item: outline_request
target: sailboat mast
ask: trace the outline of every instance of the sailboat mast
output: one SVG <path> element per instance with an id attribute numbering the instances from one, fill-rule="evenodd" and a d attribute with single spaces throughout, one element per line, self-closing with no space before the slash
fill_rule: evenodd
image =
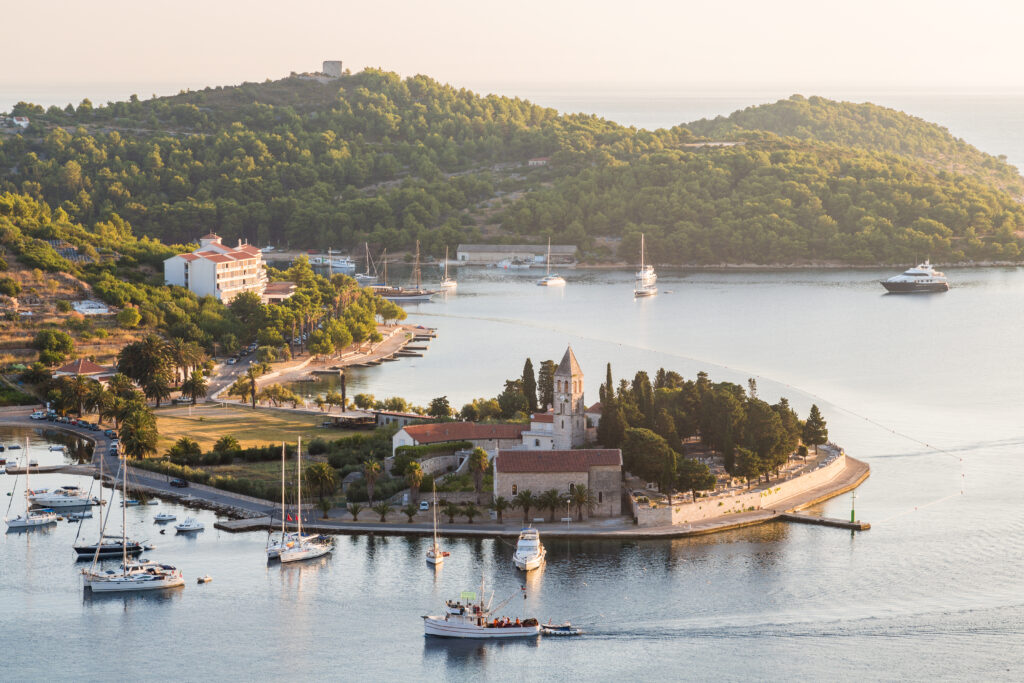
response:
<path id="1" fill-rule="evenodd" d="M 30 478 L 31 461 L 29 451 L 29 440 L 27 436 L 25 439 L 25 451 L 26 473 L 25 496 L 25 516 L 26 524 L 28 524 L 30 509 Z"/>
<path id="2" fill-rule="evenodd" d="M 387 266 L 386 251 L 385 247 L 382 253 L 383 271 L 383 282 L 384 286 L 387 286 Z"/>
<path id="3" fill-rule="evenodd" d="M 282 445 L 281 456 L 282 460 L 281 473 L 281 521 L 282 543 L 284 542 L 285 534 L 285 467 L 286 451 L 285 442 L 282 440 Z"/>
<path id="4" fill-rule="evenodd" d="M 643 273 L 644 265 L 644 235 L 642 232 L 641 239 L 641 267 L 640 269 Z"/>
<path id="5" fill-rule="evenodd" d="M 445 260 L 444 269 L 444 280 L 447 281 L 448 279 L 448 262 L 449 250 L 446 244 Z"/>
<path id="6" fill-rule="evenodd" d="M 299 539 L 302 540 L 302 519 L 301 496 L 301 484 L 302 480 L 301 461 L 301 436 L 298 437 L 297 454 L 298 488 L 297 487 L 298 522 L 297 528 Z"/>
<path id="7" fill-rule="evenodd" d="M 121 464 L 123 485 L 122 502 L 122 568 L 125 575 L 127 574 L 127 560 L 126 537 L 126 519 L 127 497 L 127 465 L 126 460 L 122 460 Z"/>
<path id="8" fill-rule="evenodd" d="M 332 250 L 329 246 L 328 251 L 328 259 L 329 279 L 333 275 L 332 252 Z"/>
<path id="9" fill-rule="evenodd" d="M 416 248 L 414 266 L 414 279 L 415 289 L 419 290 L 421 287 L 420 258 L 420 245 L 419 240 L 416 240 Z"/>

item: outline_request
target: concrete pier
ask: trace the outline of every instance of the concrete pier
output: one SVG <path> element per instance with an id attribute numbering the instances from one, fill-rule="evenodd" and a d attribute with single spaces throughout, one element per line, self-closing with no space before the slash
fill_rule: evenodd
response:
<path id="1" fill-rule="evenodd" d="M 786 512 L 778 515 L 778 519 L 785 521 L 808 524 L 814 524 L 858 531 L 869 530 L 871 527 L 870 523 L 857 521 L 851 522 L 834 518 L 820 517 L 804 513 L 794 512 Z"/>

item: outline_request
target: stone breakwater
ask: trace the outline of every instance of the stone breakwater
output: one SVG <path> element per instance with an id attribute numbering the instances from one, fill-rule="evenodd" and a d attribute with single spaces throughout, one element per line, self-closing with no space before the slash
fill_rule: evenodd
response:
<path id="1" fill-rule="evenodd" d="M 867 465 L 848 457 L 840 449 L 829 449 L 826 458 L 820 466 L 811 471 L 775 484 L 726 495 L 715 495 L 699 498 L 694 501 L 681 501 L 670 506 L 666 504 L 653 506 L 632 500 L 633 515 L 638 527 L 672 527 L 709 521 L 731 515 L 762 510 L 774 512 L 800 508 L 829 497 L 835 496 L 850 489 L 835 482 L 849 471 L 854 463 L 867 470 Z M 833 482 L 837 483 L 834 494 L 824 491 L 822 496 L 815 496 L 811 502 L 798 499 L 820 487 L 826 487 Z"/>

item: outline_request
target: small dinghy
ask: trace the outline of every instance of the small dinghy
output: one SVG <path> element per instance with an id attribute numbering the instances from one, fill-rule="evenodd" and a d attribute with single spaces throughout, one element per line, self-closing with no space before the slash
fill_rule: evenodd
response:
<path id="1" fill-rule="evenodd" d="M 66 446 L 57 444 L 51 444 L 49 447 L 49 451 L 63 452 L 67 450 Z"/>
<path id="2" fill-rule="evenodd" d="M 554 625 L 550 623 L 541 625 L 541 633 L 544 635 L 559 636 L 572 636 L 579 635 L 583 632 L 580 628 L 572 626 L 570 622 L 566 622 L 558 625 Z"/>
<path id="3" fill-rule="evenodd" d="M 208 583 L 212 581 L 212 577 L 211 576 L 207 574 L 208 575 L 201 576 L 197 578 L 197 583 L 199 584 L 203 584 Z"/>

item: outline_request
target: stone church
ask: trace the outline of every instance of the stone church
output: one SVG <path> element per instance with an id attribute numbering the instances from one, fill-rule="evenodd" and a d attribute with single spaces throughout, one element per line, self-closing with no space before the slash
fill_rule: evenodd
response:
<path id="1" fill-rule="evenodd" d="M 622 464 L 621 451 L 617 449 L 584 449 L 587 432 L 586 407 L 584 401 L 584 374 L 570 346 L 566 351 L 554 374 L 554 402 L 549 411 L 532 414 L 529 429 L 521 433 L 521 444 L 500 448 L 494 460 L 494 495 L 511 500 L 521 491 L 529 490 L 536 496 L 551 488 L 568 495 L 575 486 L 585 486 L 593 493 L 595 506 L 588 516 L 617 516 L 621 514 L 622 481 Z"/>

